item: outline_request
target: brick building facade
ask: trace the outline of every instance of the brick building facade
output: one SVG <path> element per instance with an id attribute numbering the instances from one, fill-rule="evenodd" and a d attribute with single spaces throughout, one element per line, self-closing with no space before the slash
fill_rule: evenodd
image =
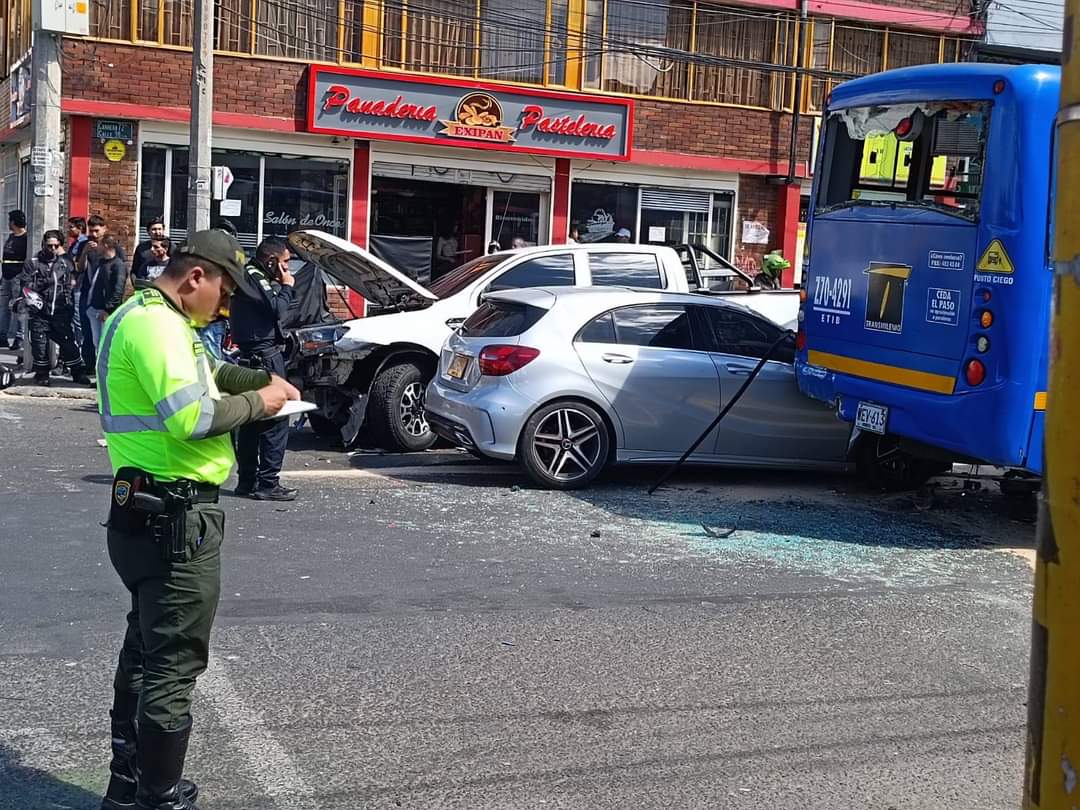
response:
<path id="1" fill-rule="evenodd" d="M 458 260 L 483 253 L 490 242 L 561 243 L 575 229 L 583 241 L 609 239 L 625 228 L 633 241 L 704 242 L 719 256 L 753 269 L 768 250 L 779 249 L 797 265 L 800 251 L 800 202 L 807 188 L 816 114 L 829 88 L 844 77 L 917 62 L 962 60 L 980 23 L 951 0 L 813 0 L 810 23 L 800 23 L 790 0 L 721 5 L 689 0 L 612 0 L 569 8 L 559 0 L 471 0 L 456 11 L 400 0 L 305 0 L 301 17 L 275 0 L 219 4 L 214 80 L 215 164 L 227 167 L 234 183 L 213 209 L 214 218 L 232 220 L 249 250 L 264 236 L 304 226 L 321 227 L 390 255 L 420 257 L 426 242 L 433 274 L 450 262 L 437 248 L 454 240 Z M 65 38 L 62 49 L 64 130 L 61 216 L 101 213 L 132 246 L 152 216 L 164 216 L 171 235 L 185 233 L 186 151 L 190 96 L 190 24 L 179 0 L 164 0 L 152 11 L 128 0 L 96 3 L 90 38 Z M 464 98 L 478 88 L 501 110 L 517 104 L 556 108 L 571 119 L 615 115 L 609 139 L 525 130 L 520 117 L 481 128 L 483 138 L 506 138 L 494 146 L 445 126 L 454 102 L 444 100 L 426 131 L 386 115 L 349 114 L 328 129 L 315 121 L 327 108 L 327 90 L 312 79 L 321 70 L 333 81 L 356 82 L 369 101 Z M 14 100 L 0 137 L 0 198 L 10 207 L 26 203 L 32 191 L 25 116 L 15 120 L 20 42 L 8 38 L 6 87 Z M 539 4 L 547 21 L 537 33 L 514 25 L 514 10 Z M 107 150 L 100 122 L 131 123 L 124 149 Z M 792 177 L 788 161 L 794 108 L 801 112 Z M 808 74 L 802 93 L 796 98 L 795 68 Z M 796 54 L 801 24 L 805 51 Z"/>

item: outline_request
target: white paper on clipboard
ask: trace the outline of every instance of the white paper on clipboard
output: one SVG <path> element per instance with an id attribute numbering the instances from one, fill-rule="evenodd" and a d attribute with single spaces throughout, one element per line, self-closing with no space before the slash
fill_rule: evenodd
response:
<path id="1" fill-rule="evenodd" d="M 283 418 L 315 410 L 319 407 L 316 404 L 302 400 L 290 400 L 273 416 L 264 417 L 261 421 Z"/>

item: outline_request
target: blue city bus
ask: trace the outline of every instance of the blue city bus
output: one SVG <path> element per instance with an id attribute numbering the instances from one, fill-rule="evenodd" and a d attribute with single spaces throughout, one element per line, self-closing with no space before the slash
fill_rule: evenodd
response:
<path id="1" fill-rule="evenodd" d="M 1052 280 L 1050 253 L 1055 115 L 1059 104 L 1060 70 L 1052 67 L 956 64 L 895 70 L 843 83 L 833 91 L 825 111 L 808 228 L 809 259 L 803 287 L 797 350 L 797 378 L 804 394 L 834 404 L 841 418 L 856 424 L 855 453 L 865 473 L 884 486 L 916 486 L 949 462 L 985 463 L 1041 475 Z"/>

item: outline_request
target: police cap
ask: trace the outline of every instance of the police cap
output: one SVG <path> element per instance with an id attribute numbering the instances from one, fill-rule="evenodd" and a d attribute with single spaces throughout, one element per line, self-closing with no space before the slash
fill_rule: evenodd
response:
<path id="1" fill-rule="evenodd" d="M 245 269 L 246 257 L 245 252 L 236 238 L 221 230 L 213 229 L 195 232 L 188 237 L 178 250 L 177 254 L 197 257 L 205 260 L 223 269 L 235 283 L 237 289 L 257 298 L 260 294 L 260 290 L 248 276 Z"/>

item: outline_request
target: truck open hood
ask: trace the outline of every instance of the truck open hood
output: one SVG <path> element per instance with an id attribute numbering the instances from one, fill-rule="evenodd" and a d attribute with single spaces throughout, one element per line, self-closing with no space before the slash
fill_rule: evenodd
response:
<path id="1" fill-rule="evenodd" d="M 439 299 L 434 294 L 368 251 L 334 235 L 315 230 L 300 230 L 288 235 L 290 249 L 303 259 L 317 264 L 328 273 L 357 292 L 380 309 L 414 309 L 426 306 Z"/>

